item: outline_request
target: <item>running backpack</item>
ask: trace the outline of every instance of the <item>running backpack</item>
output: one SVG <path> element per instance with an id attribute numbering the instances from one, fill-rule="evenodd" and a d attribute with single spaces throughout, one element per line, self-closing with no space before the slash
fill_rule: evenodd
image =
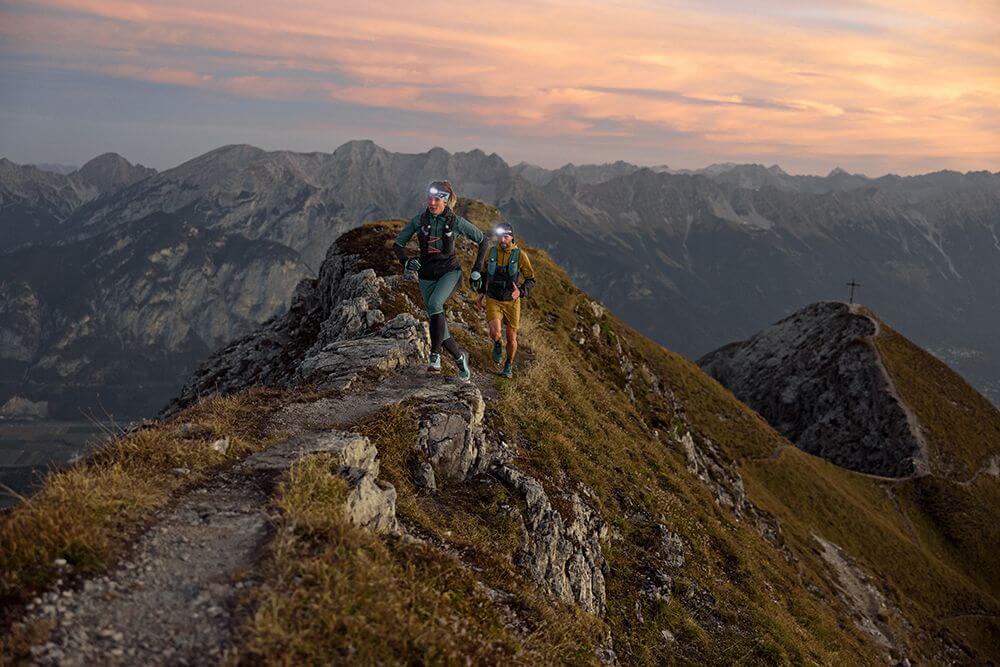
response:
<path id="1" fill-rule="evenodd" d="M 509 282 L 516 282 L 519 269 L 520 248 L 513 248 L 507 268 Z M 496 246 L 492 246 L 489 252 L 487 266 L 487 275 L 492 279 L 498 267 L 498 250 Z"/>
<path id="2" fill-rule="evenodd" d="M 445 219 L 443 226 L 443 235 L 441 239 L 443 247 L 440 253 L 443 256 L 455 255 L 455 242 L 454 227 L 456 219 L 455 214 L 449 209 L 447 209 L 444 215 Z M 431 224 L 429 213 L 426 210 L 422 215 L 420 221 L 420 226 L 418 230 L 418 239 L 422 261 L 426 261 L 430 254 Z"/>

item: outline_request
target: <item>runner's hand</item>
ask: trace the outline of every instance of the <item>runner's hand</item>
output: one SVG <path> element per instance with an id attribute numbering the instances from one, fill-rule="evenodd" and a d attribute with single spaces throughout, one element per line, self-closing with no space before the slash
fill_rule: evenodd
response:
<path id="1" fill-rule="evenodd" d="M 520 291 L 517 285 L 515 284 L 513 288 L 512 295 L 513 299 L 518 299 L 520 295 Z"/>

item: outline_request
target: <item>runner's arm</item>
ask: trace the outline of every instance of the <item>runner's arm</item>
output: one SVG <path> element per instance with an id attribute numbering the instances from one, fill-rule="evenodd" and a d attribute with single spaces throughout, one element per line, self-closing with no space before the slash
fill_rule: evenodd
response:
<path id="1" fill-rule="evenodd" d="M 519 289 L 522 296 L 527 297 L 535 284 L 534 273 L 527 254 L 522 248 L 520 260 L 520 272 L 524 280 Z"/>
<path id="2" fill-rule="evenodd" d="M 405 251 L 405 247 L 415 232 L 417 227 L 417 218 L 413 218 L 401 231 L 398 235 L 393 246 L 393 251 L 397 259 L 404 268 L 408 259 Z"/>
<path id="3" fill-rule="evenodd" d="M 465 218 L 458 216 L 456 222 L 456 227 L 459 232 L 471 240 L 478 244 L 477 255 L 472 270 L 482 272 L 483 264 L 487 249 L 488 243 L 488 237 Z"/>

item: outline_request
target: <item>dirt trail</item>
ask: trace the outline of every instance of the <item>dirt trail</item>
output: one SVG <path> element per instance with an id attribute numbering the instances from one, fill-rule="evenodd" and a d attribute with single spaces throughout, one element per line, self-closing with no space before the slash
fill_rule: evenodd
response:
<path id="1" fill-rule="evenodd" d="M 30 606 L 24 622 L 51 620 L 55 626 L 46 643 L 32 648 L 33 663 L 43 665 L 131 664 L 213 665 L 235 641 L 233 615 L 239 596 L 253 588 L 255 568 L 268 542 L 273 511 L 270 502 L 279 475 L 303 455 L 357 448 L 358 436 L 335 430 L 385 407 L 411 399 L 442 398 L 442 392 L 460 389 L 463 384 L 456 378 L 426 375 L 422 366 L 410 366 L 393 373 L 362 393 L 287 406 L 273 417 L 269 430 L 289 434 L 287 439 L 240 462 L 180 497 L 172 508 L 155 517 L 132 551 L 107 575 L 87 580 L 75 589 L 49 591 Z M 490 373 L 475 373 L 474 383 L 490 391 Z M 373 447 L 361 454 L 374 458 Z"/>
<path id="2" fill-rule="evenodd" d="M 887 383 L 888 392 L 902 409 L 910 430 L 920 447 L 919 455 L 914 457 L 914 474 L 900 479 L 910 479 L 930 474 L 930 456 L 929 447 L 921 425 L 916 415 L 900 395 L 893 379 L 884 364 L 882 357 L 875 344 L 875 340 L 881 332 L 881 324 L 877 319 L 864 312 L 858 304 L 850 304 L 849 307 L 852 314 L 868 319 L 874 327 L 874 333 L 864 339 L 865 343 L 870 346 L 873 352 L 879 369 Z"/>
<path id="3" fill-rule="evenodd" d="M 233 468 L 186 494 L 144 534 L 126 560 L 105 576 L 85 581 L 78 591 L 49 592 L 26 618 L 55 620 L 55 628 L 47 644 L 31 649 L 37 664 L 81 665 L 94 664 L 172 664 L 187 665 L 215 663 L 232 641 L 231 615 L 238 593 L 251 582 L 242 578 L 254 565 L 268 536 L 268 491 L 264 483 L 250 474 Z"/>

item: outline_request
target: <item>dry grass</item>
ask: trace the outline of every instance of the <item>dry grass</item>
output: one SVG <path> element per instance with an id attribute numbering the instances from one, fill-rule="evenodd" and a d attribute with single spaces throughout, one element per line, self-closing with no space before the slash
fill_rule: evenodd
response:
<path id="1" fill-rule="evenodd" d="M 395 539 L 382 539 L 350 525 L 339 512 L 344 487 L 326 459 L 315 457 L 296 464 L 280 487 L 278 503 L 282 513 L 267 572 L 267 580 L 258 594 L 257 609 L 245 630 L 246 643 L 234 662 L 296 665 L 347 662 L 362 664 L 543 664 L 559 661 L 580 664 L 595 661 L 586 644 L 552 643 L 552 628 L 539 628 L 525 636 L 517 632 L 466 565 L 429 544 L 403 543 Z"/>
<path id="2" fill-rule="evenodd" d="M 883 323 L 880 332 L 875 339 L 875 345 L 901 397 L 913 410 L 925 430 L 929 443 L 932 469 L 938 474 L 957 480 L 966 480 L 987 463 L 989 457 L 1000 454 L 1000 411 L 944 363 L 920 348 Z"/>
<path id="3" fill-rule="evenodd" d="M 125 547 L 131 534 L 158 508 L 165 506 L 178 490 L 201 481 L 217 467 L 263 447 L 268 441 L 262 428 L 277 401 L 275 392 L 251 391 L 229 397 L 213 397 L 182 413 L 173 421 L 111 439 L 86 460 L 70 468 L 50 474 L 38 492 L 0 517 L 0 600 L 6 607 L 22 603 L 59 576 L 84 576 L 105 569 Z M 228 437 L 231 445 L 224 456 L 210 447 L 211 441 Z M 187 422 L 197 425 L 187 437 L 178 434 L 175 426 Z M 66 567 L 55 566 L 56 559 L 65 559 Z M 179 467 L 188 470 L 187 475 L 173 472 Z"/>

